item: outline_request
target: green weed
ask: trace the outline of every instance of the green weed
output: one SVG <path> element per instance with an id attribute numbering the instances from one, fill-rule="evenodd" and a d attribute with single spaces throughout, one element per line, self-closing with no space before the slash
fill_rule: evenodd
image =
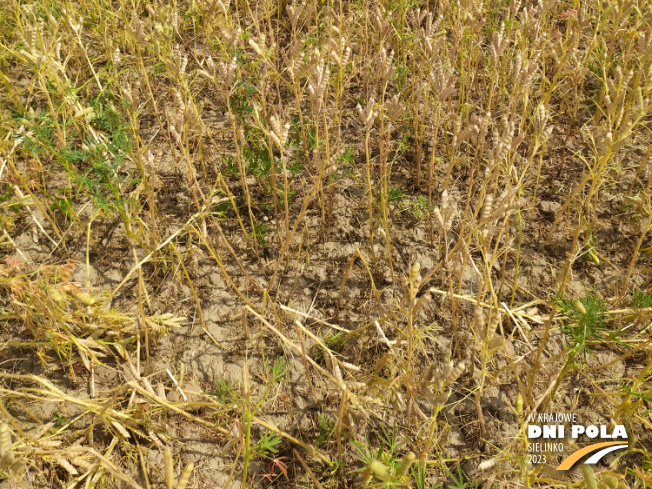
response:
<path id="1" fill-rule="evenodd" d="M 269 459 L 273 459 L 274 457 L 279 451 L 277 447 L 282 443 L 282 438 L 274 433 L 266 432 L 263 435 L 253 448 L 253 452 L 256 457 L 262 460 Z"/>
<path id="2" fill-rule="evenodd" d="M 318 417 L 318 425 L 317 444 L 322 447 L 330 438 L 334 432 L 335 426 L 330 420 L 328 416 L 324 414 L 320 414 Z"/>
<path id="3" fill-rule="evenodd" d="M 262 362 L 261 370 L 258 376 L 264 383 L 271 384 L 288 381 L 289 366 L 285 357 L 281 356 L 275 359 L 272 364 L 267 358 Z"/>
<path id="4" fill-rule="evenodd" d="M 652 308 L 652 295 L 645 291 L 642 291 L 638 289 L 634 289 L 632 292 L 633 299 L 632 300 L 632 307 L 639 309 L 648 308 Z"/>
<path id="5" fill-rule="evenodd" d="M 223 404 L 227 404 L 231 402 L 235 399 L 236 395 L 236 385 L 232 382 L 225 379 L 219 379 L 215 381 L 215 389 L 209 394 L 218 398 Z"/>
<path id="6" fill-rule="evenodd" d="M 595 293 L 591 292 L 587 292 L 584 299 L 579 299 L 573 300 L 566 298 L 563 294 L 559 294 L 555 300 L 560 312 L 567 319 L 563 322 L 562 331 L 570 336 L 572 344 L 570 351 L 572 358 L 580 354 L 585 361 L 587 353 L 591 354 L 591 346 L 604 340 L 603 333 L 608 331 L 604 321 L 604 314 L 607 310 L 604 302 L 599 299 Z"/>

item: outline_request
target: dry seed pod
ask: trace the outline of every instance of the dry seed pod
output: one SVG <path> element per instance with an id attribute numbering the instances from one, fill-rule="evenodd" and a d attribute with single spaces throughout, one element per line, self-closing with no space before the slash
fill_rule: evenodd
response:
<path id="1" fill-rule="evenodd" d="M 443 368 L 441 370 L 441 375 L 442 379 L 446 380 L 452 371 L 453 371 L 455 364 L 453 361 L 450 361 L 445 363 Z"/>
<path id="2" fill-rule="evenodd" d="M 491 51 L 495 63 L 501 57 L 507 43 L 503 41 L 504 25 L 504 21 L 501 26 L 499 31 L 494 31 L 492 35 Z"/>
<path id="3" fill-rule="evenodd" d="M 435 364 L 433 363 L 432 363 L 429 368 L 424 379 L 425 382 L 432 382 L 434 379 L 436 374 L 439 373 Z"/>
<path id="4" fill-rule="evenodd" d="M 61 440 L 59 440 L 47 438 L 48 439 L 41 439 L 37 441 L 38 445 L 44 448 L 56 448 L 60 446 L 61 446 Z"/>
<path id="5" fill-rule="evenodd" d="M 353 381 L 349 382 L 348 382 L 347 386 L 350 391 L 355 392 L 363 392 L 367 391 L 368 387 L 367 383 L 362 382 L 358 382 Z"/>
<path id="6" fill-rule="evenodd" d="M 180 477 L 176 487 L 176 489 L 185 489 L 189 481 L 192 472 L 194 468 L 194 463 L 190 462 L 185 468 L 183 472 Z"/>
<path id="7" fill-rule="evenodd" d="M 381 79 L 385 82 L 391 78 L 396 70 L 396 67 L 392 64 L 394 56 L 394 51 L 392 51 L 388 54 L 385 48 L 382 47 L 379 54 L 378 66 Z"/>
<path id="8" fill-rule="evenodd" d="M 438 395 L 433 399 L 432 404 L 434 406 L 439 406 L 446 403 L 450 397 L 450 393 L 448 392 L 442 392 L 442 393 Z"/>
<path id="9" fill-rule="evenodd" d="M 79 475 L 79 473 L 72 464 L 65 459 L 61 458 L 57 458 L 56 460 L 57 464 L 64 468 L 69 474 L 74 476 Z"/>
<path id="10" fill-rule="evenodd" d="M 333 372 L 334 376 L 338 383 L 340 388 L 344 391 L 346 389 L 346 385 L 344 383 L 340 368 L 338 364 L 334 362 L 333 367 Z"/>
<path id="11" fill-rule="evenodd" d="M 545 127 L 548 117 L 544 104 L 540 103 L 536 110 L 535 119 L 534 123 L 537 130 L 541 132 Z"/>
<path id="12" fill-rule="evenodd" d="M 453 135 L 452 146 L 457 149 L 458 143 L 458 138 L 460 134 L 461 128 L 461 117 L 458 113 L 453 116 Z"/>
<path id="13" fill-rule="evenodd" d="M 433 16 L 432 12 L 427 12 L 426 17 L 426 22 L 424 27 L 421 31 L 424 37 L 432 37 L 439 26 L 443 19 L 443 15 L 441 13 L 433 23 Z"/>
<path id="14" fill-rule="evenodd" d="M 363 124 L 367 129 L 371 127 L 375 120 L 378 115 L 378 112 L 374 111 L 373 108 L 375 101 L 374 97 L 371 97 L 369 100 L 365 109 L 363 109 L 361 105 L 357 104 L 356 108 L 359 114 L 360 119 Z"/>
<path id="15" fill-rule="evenodd" d="M 451 229 L 456 211 L 454 204 L 447 191 L 445 189 L 441 195 L 441 210 L 442 216 L 444 223 L 443 227 L 446 232 Z"/>
<path id="16" fill-rule="evenodd" d="M 452 80 L 452 72 L 444 69 L 440 61 L 436 67 L 431 70 L 430 75 L 430 82 L 439 102 L 444 102 L 448 97 L 454 93 L 455 89 Z"/>
<path id="17" fill-rule="evenodd" d="M 522 54 L 523 53 L 519 52 L 515 55 L 514 59 L 513 72 L 513 77 L 515 81 L 517 81 L 521 72 L 522 64 Z"/>
<path id="18" fill-rule="evenodd" d="M 8 465 L 13 462 L 14 458 L 13 445 L 12 447 L 11 435 L 9 427 L 6 423 L 0 423 L 0 462 Z"/>
<path id="19" fill-rule="evenodd" d="M 121 60 L 120 50 L 117 46 L 112 57 L 113 63 L 115 67 L 119 67 Z"/>
<path id="20" fill-rule="evenodd" d="M 347 46 L 345 49 L 343 54 L 341 58 L 340 65 L 341 67 L 345 67 L 348 63 L 351 55 L 351 47 Z"/>
<path id="21" fill-rule="evenodd" d="M 554 129 L 554 126 L 547 126 L 542 133 L 540 139 L 542 143 L 547 141 L 550 137 L 551 136 Z"/>
<path id="22" fill-rule="evenodd" d="M 456 382 L 458 378 L 462 375 L 466 367 L 464 362 L 460 362 L 455 366 L 445 380 L 445 385 L 451 385 Z"/>
<path id="23" fill-rule="evenodd" d="M 170 125 L 170 133 L 177 144 L 181 144 L 182 142 L 182 138 L 175 125 Z"/>
<path id="24" fill-rule="evenodd" d="M 228 64 L 222 61 L 218 62 L 218 67 L 222 83 L 224 89 L 229 90 L 231 89 L 231 86 L 235 77 L 237 65 L 237 58 L 233 57 Z"/>
<path id="25" fill-rule="evenodd" d="M 361 370 L 360 367 L 353 364 L 347 362 L 341 361 L 342 366 L 347 369 L 355 372 L 359 372 Z"/>
<path id="26" fill-rule="evenodd" d="M 511 214 L 512 211 L 521 207 L 522 203 L 521 201 L 510 203 L 505 203 L 501 205 L 499 209 L 498 209 L 493 212 L 491 217 L 496 220 L 504 218 Z"/>
<path id="27" fill-rule="evenodd" d="M 96 465 L 81 457 L 73 457 L 75 458 L 71 458 L 71 463 L 81 468 L 85 471 L 89 471 L 90 470 Z"/>
<path id="28" fill-rule="evenodd" d="M 435 395 L 431 389 L 426 387 L 427 388 L 424 388 L 422 393 L 426 398 L 432 405 L 436 405 L 436 400 L 437 396 Z"/>
<path id="29" fill-rule="evenodd" d="M 390 123 L 394 123 L 405 111 L 405 104 L 399 101 L 399 96 L 397 94 L 392 97 L 392 99 L 386 102 L 385 105 Z"/>
<path id="30" fill-rule="evenodd" d="M 422 12 L 420 8 L 418 8 L 415 10 L 409 11 L 407 15 L 408 19 L 409 20 L 413 30 L 418 30 L 423 20 L 429 12 L 425 8 Z"/>
<path id="31" fill-rule="evenodd" d="M 270 135 L 274 142 L 276 143 L 281 151 L 285 145 L 287 141 L 290 125 L 291 124 L 287 123 L 282 127 L 280 121 L 274 114 L 270 118 L 270 124 L 272 127 L 272 131 Z"/>
<path id="32" fill-rule="evenodd" d="M 221 31 L 222 36 L 223 36 L 232 50 L 234 49 L 237 43 L 240 38 L 242 33 L 242 29 L 240 27 L 236 27 L 229 30 L 223 29 Z"/>
<path id="33" fill-rule="evenodd" d="M 308 91 L 314 107 L 317 112 L 321 111 L 322 98 L 327 87 L 330 77 L 330 71 L 327 66 L 325 66 L 323 59 L 319 64 L 319 65 L 311 69 L 311 73 L 308 85 Z"/>
<path id="34" fill-rule="evenodd" d="M 623 78 L 623 75 L 622 70 L 620 66 L 617 66 L 614 70 L 614 77 L 616 81 L 616 83 L 620 85 L 621 82 Z"/>
<path id="35" fill-rule="evenodd" d="M 345 421 L 349 430 L 354 437 L 357 437 L 358 432 L 356 426 L 356 424 L 351 413 L 348 410 L 345 415 Z"/>
<path id="36" fill-rule="evenodd" d="M 477 307 L 474 309 L 473 327 L 475 331 L 478 336 L 483 337 L 483 333 L 485 326 L 486 319 L 483 312 L 481 308 Z"/>
<path id="37" fill-rule="evenodd" d="M 446 226 L 446 224 L 441 213 L 440 209 L 436 206 L 433 211 L 436 220 L 438 225 L 446 232 L 447 231 Z"/>
<path id="38" fill-rule="evenodd" d="M 488 220 L 491 214 L 493 203 L 493 194 L 489 194 L 485 196 L 485 201 L 480 218 L 482 222 Z"/>
<path id="39" fill-rule="evenodd" d="M 382 7 L 376 6 L 375 10 L 375 14 L 371 18 L 374 26 L 383 38 L 392 26 L 385 18 L 386 14 L 386 10 Z"/>
<path id="40" fill-rule="evenodd" d="M 166 480 L 166 483 L 169 489 L 173 488 L 174 484 L 173 462 L 172 457 L 172 452 L 170 447 L 166 445 L 164 453 L 164 464 Z"/>
<path id="41" fill-rule="evenodd" d="M 109 421 L 113 427 L 123 436 L 126 438 L 131 438 L 131 435 L 121 424 L 114 420 Z"/>

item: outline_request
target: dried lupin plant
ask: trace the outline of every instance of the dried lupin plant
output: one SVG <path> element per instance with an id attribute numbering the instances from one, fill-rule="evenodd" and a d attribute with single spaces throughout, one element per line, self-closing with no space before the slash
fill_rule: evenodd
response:
<path id="1" fill-rule="evenodd" d="M 471 117 L 469 129 L 471 130 L 470 138 L 476 148 L 480 146 L 484 141 L 488 131 L 491 121 L 491 112 L 487 112 L 486 116 L 478 116 L 474 114 Z"/>
<path id="2" fill-rule="evenodd" d="M 223 28 L 221 31 L 222 36 L 226 42 L 228 46 L 231 51 L 235 50 L 235 49 L 239 42 L 241 38 L 242 34 L 242 29 L 239 27 L 233 27 L 229 28 Z"/>
<path id="3" fill-rule="evenodd" d="M 337 65 L 341 68 L 345 67 L 349 61 L 351 53 L 351 49 L 349 45 L 347 45 L 347 39 L 340 34 L 339 28 L 335 26 L 331 26 L 333 34 L 325 45 L 328 50 L 328 56 L 334 60 Z"/>
<path id="4" fill-rule="evenodd" d="M 175 110 L 169 110 L 166 106 L 166 116 L 168 123 L 168 128 L 174 140 L 177 144 L 181 145 L 183 141 L 183 135 L 185 132 L 188 112 L 187 107 L 180 92 L 178 90 L 174 92 Z"/>
<path id="5" fill-rule="evenodd" d="M 497 130 L 494 127 L 493 140 L 493 148 L 489 151 L 489 155 L 490 168 L 503 161 L 507 156 L 510 151 L 515 151 L 524 139 L 525 135 L 524 131 L 519 131 L 518 135 L 514 137 L 515 125 L 514 120 L 509 118 L 504 114 L 501 118 L 502 133 L 499 134 Z"/>
<path id="6" fill-rule="evenodd" d="M 289 123 L 282 125 L 280 120 L 273 114 L 270 118 L 270 123 L 272 130 L 268 132 L 273 141 L 277 146 L 282 153 L 284 148 L 287 141 L 290 125 Z"/>
<path id="7" fill-rule="evenodd" d="M 270 57 L 276 49 L 277 45 L 275 42 L 268 47 L 266 43 L 266 38 L 265 34 L 260 34 L 257 41 L 252 38 L 249 39 L 249 46 L 256 52 L 258 56 L 265 59 Z"/>
<path id="8" fill-rule="evenodd" d="M 538 63 L 540 52 L 538 52 L 529 59 L 523 62 L 522 53 L 519 52 L 515 57 L 513 68 L 513 83 L 515 96 L 519 96 L 524 93 L 531 83 L 534 75 L 539 67 Z"/>
<path id="9" fill-rule="evenodd" d="M 237 63 L 237 59 L 238 58 L 234 57 L 227 63 L 221 60 L 218 64 L 218 70 L 220 79 L 223 87 L 227 92 L 230 90 L 236 75 Z"/>
<path id="10" fill-rule="evenodd" d="M 319 174 L 321 174 L 322 179 L 325 179 L 337 171 L 338 163 L 340 156 L 344 153 L 343 148 L 329 156 L 328 155 L 322 156 L 322 152 L 316 148 L 313 151 L 313 162 Z"/>
<path id="11" fill-rule="evenodd" d="M 25 32 L 24 36 L 19 30 L 18 35 L 21 39 L 27 48 L 20 51 L 23 56 L 25 57 L 38 68 L 39 68 L 46 58 L 41 49 L 37 43 L 41 44 L 44 38 L 43 27 L 43 23 L 42 19 L 38 19 L 41 20 L 33 25 L 29 25 L 25 27 Z"/>
<path id="12" fill-rule="evenodd" d="M 149 42 L 149 37 L 145 31 L 145 26 L 143 22 L 140 18 L 135 10 L 133 10 L 132 13 L 130 30 L 135 39 L 138 44 L 145 45 Z"/>
<path id="13" fill-rule="evenodd" d="M 534 4 L 529 6 L 524 6 L 521 12 L 521 16 L 520 21 L 523 27 L 525 32 L 532 41 L 538 38 L 540 33 L 540 19 L 536 17 L 539 10 L 539 6 Z"/>
<path id="14" fill-rule="evenodd" d="M 418 30 L 419 36 L 419 43 L 421 48 L 425 54 L 425 58 L 435 63 L 439 57 L 440 53 L 445 41 L 445 36 L 435 34 L 443 19 L 443 15 L 441 13 L 433 23 L 433 15 L 430 11 L 425 15 L 426 21 L 425 26 Z M 420 16 L 423 14 L 415 14 L 414 21 L 417 19 L 416 15 Z"/>
<path id="15" fill-rule="evenodd" d="M 392 77 L 396 70 L 396 68 L 393 64 L 394 52 L 390 50 L 389 55 L 386 50 L 383 46 L 378 55 L 377 63 L 378 69 L 378 73 L 382 84 L 386 84 Z"/>
<path id="16" fill-rule="evenodd" d="M 391 23 L 387 20 L 386 15 L 386 10 L 382 6 L 376 5 L 374 13 L 371 17 L 372 23 L 379 35 L 381 39 L 384 38 L 391 28 Z"/>
<path id="17" fill-rule="evenodd" d="M 323 352 L 328 369 L 312 364 L 311 379 L 320 374 L 332 382 L 329 401 L 340 400 L 336 438 L 342 456 L 341 428 L 355 436 L 365 431 L 361 418 L 375 429 L 388 412 L 380 399 L 394 405 L 422 433 L 430 428 L 440 440 L 450 422 L 432 416 L 449 400 L 447 391 L 463 370 L 463 364 L 432 362 L 442 352 L 430 347 L 432 295 L 443 293 L 437 314 L 451 319 L 453 330 L 435 332 L 452 340 L 451 358 L 459 358 L 470 334 L 474 373 L 465 387 L 479 398 L 497 379 L 489 354 L 503 341 L 499 312 L 492 309 L 490 323 L 478 308 L 472 329 L 462 331 L 464 305 L 477 292 L 477 304 L 497 303 L 512 280 L 517 291 L 519 267 L 505 269 L 537 240 L 527 209 L 517 223 L 508 219 L 535 186 L 567 168 L 538 149 L 552 134 L 552 121 L 574 144 L 573 152 L 584 160 L 590 148 L 596 152 L 583 174 L 565 172 L 562 182 L 572 193 L 556 216 L 568 216 L 565 227 L 602 218 L 589 210 L 600 203 L 601 195 L 626 174 L 642 214 L 650 206 L 645 184 L 647 155 L 636 170 L 615 154 L 646 120 L 652 73 L 652 31 L 646 29 L 644 2 L 614 0 L 606 7 L 585 2 L 574 10 L 560 2 L 515 0 L 499 6 L 465 0 L 440 3 L 432 13 L 422 8 L 407 12 L 395 5 L 343 11 L 311 0 L 261 4 L 223 0 L 193 0 L 183 12 L 175 6 L 127 2 L 119 17 L 94 0 L 71 5 L 62 13 L 43 0 L 6 0 L 17 16 L 16 29 L 0 42 L 9 61 L 6 77 L 11 105 L 24 120 L 7 119 L 6 141 L 15 143 L 0 159 L 0 176 L 11 179 L 17 206 L 41 210 L 42 233 L 54 235 L 70 218 L 39 187 L 51 160 L 58 165 L 67 155 L 51 148 L 70 148 L 84 162 L 71 161 L 69 181 L 82 181 L 77 170 L 95 169 L 96 160 L 124 162 L 110 177 L 130 173 L 137 157 L 144 184 L 116 184 L 117 193 L 100 187 L 100 197 L 117 196 L 108 208 L 87 186 L 71 198 L 74 222 L 87 230 L 88 249 L 109 243 L 94 238 L 96 220 L 120 216 L 129 231 L 125 239 L 138 252 L 154 253 L 136 266 L 139 311 L 157 307 L 147 293 L 158 288 L 161 275 L 139 267 L 156 258 L 155 271 L 179 267 L 192 292 L 172 291 L 195 296 L 197 266 L 187 274 L 185 258 L 159 252 L 180 241 L 202 240 L 202 253 L 211 255 L 232 292 L 273 318 L 279 301 L 296 299 L 288 286 L 290 255 L 296 251 L 297 273 L 310 273 L 316 220 L 321 220 L 319 243 L 330 243 L 344 231 L 346 238 L 361 240 L 366 230 L 338 218 L 358 211 L 344 187 L 362 183 L 369 197 L 370 236 L 378 232 L 378 215 L 382 215 L 385 249 L 372 246 L 354 256 L 350 268 L 357 284 L 370 283 L 356 304 L 369 304 L 370 324 L 355 332 L 331 324 L 345 340 L 341 348 Z M 150 337 L 164 329 L 166 319 L 122 317 L 128 326 L 92 326 L 103 335 L 91 335 L 73 308 L 99 319 L 99 295 L 47 283 L 47 301 L 57 307 L 56 314 L 35 314 L 24 305 L 38 304 L 39 295 L 11 297 L 14 308 L 41 344 L 45 325 L 57 340 L 46 348 L 72 351 L 87 371 L 111 354 L 126 362 L 130 343 L 146 352 Z M 412 220 L 401 232 L 422 232 L 423 220 L 417 216 L 417 200 L 411 217 L 388 204 L 406 189 L 421 197 L 424 188 L 419 169 L 426 144 L 432 152 L 427 207 L 430 211 L 441 160 L 450 164 L 443 187 L 467 200 L 459 202 L 443 192 L 431 215 L 444 246 L 431 237 L 433 267 L 427 276 L 415 263 L 403 277 L 403 301 L 396 308 L 386 286 L 377 291 L 379 276 L 394 284 L 392 260 L 406 260 L 389 219 Z M 134 437 L 148 440 L 165 452 L 164 428 L 122 416 L 150 409 L 149 401 L 182 415 L 186 403 L 168 404 L 164 385 L 138 375 L 106 411 L 106 425 L 129 458 Z M 315 191 L 296 191 L 306 174 L 304 169 L 281 190 L 296 196 L 290 213 L 286 208 L 286 248 L 264 245 L 266 226 L 257 221 L 280 191 L 274 179 L 292 156 L 309 165 Z M 229 401 L 229 414 L 219 405 L 215 419 L 228 418 L 227 447 L 242 448 L 234 459 L 251 457 L 251 420 L 263 418 L 269 405 L 254 386 L 245 395 Z M 160 191 L 161 158 L 170 138 L 174 160 L 201 170 L 179 197 L 192 196 L 191 215 L 170 217 Z M 46 463 L 69 486 L 80 472 L 93 471 L 89 484 L 97 484 L 98 457 L 61 448 L 61 439 L 34 437 L 34 452 L 60 449 Z M 115 135 L 101 127 L 106 97 L 126 102 L 118 108 L 121 131 L 136 143 L 122 154 L 105 148 Z M 374 461 L 369 470 L 389 486 L 389 477 L 409 475 L 413 453 L 400 462 Z M 269 283 L 266 271 L 249 277 L 249 265 L 233 278 L 233 261 L 239 265 L 242 239 L 252 248 L 245 261 L 277 269 Z M 538 364 L 528 364 L 530 374 L 523 381 L 529 403 L 542 394 Z M 365 135 L 366 183 L 359 180 L 360 161 L 342 151 L 359 141 Z M 189 138 L 203 106 L 229 115 L 202 120 L 202 138 Z M 23 268 L 11 282 L 29 290 L 26 265 L 12 265 L 11 257 L 1 271 Z M 287 150 L 290 117 L 296 121 L 302 151 Z M 96 92 L 91 76 L 106 60 L 111 76 Z M 193 467 L 178 466 L 179 483 L 168 470 L 167 484 L 183 488 Z M 292 341 L 292 331 L 278 338 L 309 364 L 310 354 Z M 516 447 L 517 438 L 497 447 L 496 465 Z M 343 163 L 347 165 L 347 175 L 314 183 L 315 169 L 326 179 Z M 355 113 L 363 125 L 349 125 L 351 99 L 362 102 Z M 57 145 L 41 136 L 53 127 L 63 135 Z M 422 361 L 432 365 L 426 382 L 414 368 Z M 283 44 L 282 66 L 277 65 L 272 39 Z M 51 242 L 53 250 L 66 248 L 69 232 Z M 222 236 L 222 223 L 234 216 L 240 223 Z M 381 100 L 383 117 L 379 125 L 372 95 Z M 420 468 L 437 470 L 424 459 L 432 448 L 426 443 Z M 6 228 L 4 239 L 28 262 Z M 47 318 L 58 317 L 73 330 L 66 332 Z M 378 341 L 359 341 L 367 326 Z M 420 412 L 428 398 L 435 409 L 427 416 Z M 321 216 L 313 216 L 317 194 L 321 194 Z M 177 234 L 166 227 L 172 222 L 185 222 Z M 527 133 L 528 155 L 517 154 Z M 462 267 L 470 267 L 476 283 L 463 276 Z M 203 411 L 210 403 L 191 419 L 208 424 Z M 312 453 L 324 456 L 331 446 L 327 443 Z M 245 204 L 249 209 L 249 223 L 239 217 Z M 594 113 L 594 124 L 583 124 L 587 111 Z M 263 341 L 261 354 L 279 345 Z M 476 420 L 482 426 L 483 405 L 479 402 Z M 21 69 L 34 74 L 24 86 Z M 531 354 L 513 366 L 537 361 Z M 172 468 L 171 446 L 166 453 L 167 469 Z M 640 234 L 643 245 L 650 228 L 646 224 Z M 409 110 L 408 127 L 397 124 Z M 371 264 L 364 257 L 380 248 Z M 213 242 L 209 226 L 221 237 Z M 199 299 L 196 318 L 203 322 Z M 256 213 L 248 202 L 255 195 Z M 576 137 L 578 124 L 586 137 Z M 422 294 L 424 281 L 433 285 Z"/>
<path id="18" fill-rule="evenodd" d="M 309 69 L 307 64 L 303 59 L 303 54 L 301 47 L 298 43 L 294 43 L 289 48 L 287 52 L 283 51 L 281 52 L 284 63 L 286 69 L 290 75 L 290 80 L 296 81 L 306 75 L 306 71 Z"/>
<path id="19" fill-rule="evenodd" d="M 440 207 L 436 207 L 433 211 L 437 222 L 445 236 L 450 231 L 456 212 L 455 207 L 446 190 L 443 190 L 441 197 L 441 202 Z"/>
<path id="20" fill-rule="evenodd" d="M 499 312 L 495 312 L 492 316 L 492 320 L 489 325 L 481 308 L 477 307 L 474 310 L 474 315 L 472 323 L 476 346 L 476 350 L 483 350 L 486 341 L 487 347 L 490 351 L 500 347 L 506 342 L 502 335 L 495 332 L 498 325 L 501 321 L 501 316 Z"/>
<path id="21" fill-rule="evenodd" d="M 466 367 L 464 362 L 457 363 L 453 361 L 447 361 L 440 369 L 433 363 L 430 367 L 424 379 L 424 386 L 422 389 L 422 394 L 429 402 L 433 409 L 437 409 L 447 402 L 452 391 L 451 388 L 453 385 L 465 371 Z"/>
<path id="22" fill-rule="evenodd" d="M 306 8 L 306 3 L 303 1 L 298 3 L 294 0 L 292 4 L 287 4 L 286 11 L 294 29 L 296 29 L 299 20 L 302 14 Z"/>
<path id="23" fill-rule="evenodd" d="M 393 124 L 405 113 L 406 107 L 404 103 L 400 101 L 398 94 L 395 94 L 391 99 L 385 102 L 385 107 L 387 110 L 387 116 L 389 120 L 390 124 Z"/>
<path id="24" fill-rule="evenodd" d="M 356 109 L 359 115 L 360 120 L 368 132 L 371 127 L 375 121 L 378 115 L 378 112 L 374 110 L 375 101 L 374 97 L 370 97 L 367 104 L 366 108 L 363 109 L 361 105 L 357 103 Z"/>
<path id="25" fill-rule="evenodd" d="M 504 38 L 504 32 L 505 26 L 504 21 L 501 25 L 499 30 L 492 33 L 491 51 L 494 62 L 497 64 L 504 52 L 509 42 Z"/>
<path id="26" fill-rule="evenodd" d="M 318 114 L 321 110 L 323 99 L 330 77 L 330 72 L 328 67 L 322 59 L 318 65 L 311 70 L 308 85 L 308 90 L 310 97 L 313 110 L 315 114 Z"/>
<path id="27" fill-rule="evenodd" d="M 407 17 L 412 29 L 415 31 L 418 31 L 424 18 L 428 15 L 428 11 L 426 9 L 422 10 L 418 7 L 417 9 L 408 11 Z"/>
<path id="28" fill-rule="evenodd" d="M 452 71 L 444 69 L 441 63 L 437 63 L 430 73 L 430 83 L 437 99 L 441 103 L 448 99 L 455 91 L 454 83 L 452 81 Z"/>

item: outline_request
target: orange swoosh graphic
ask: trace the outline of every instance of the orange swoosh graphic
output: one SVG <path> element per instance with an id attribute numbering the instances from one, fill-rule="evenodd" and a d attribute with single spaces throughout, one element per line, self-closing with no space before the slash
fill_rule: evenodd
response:
<path id="1" fill-rule="evenodd" d="M 605 442 L 593 444 L 585 447 L 575 452 L 567 457 L 555 470 L 568 470 L 579 460 L 584 456 L 590 453 L 606 447 L 621 444 L 623 444 L 623 441 L 616 441 L 612 442 Z"/>

